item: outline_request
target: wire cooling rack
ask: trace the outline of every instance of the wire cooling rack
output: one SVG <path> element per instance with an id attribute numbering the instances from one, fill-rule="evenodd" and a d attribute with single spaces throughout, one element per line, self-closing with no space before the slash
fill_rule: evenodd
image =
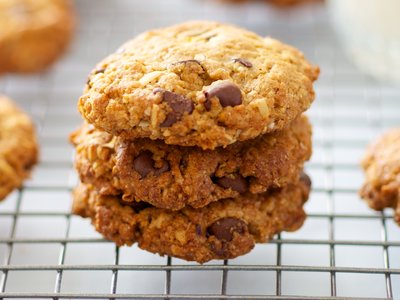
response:
<path id="1" fill-rule="evenodd" d="M 292 10 L 277 10 L 260 2 L 241 6 L 228 6 L 204 0 L 141 1 L 81 0 L 76 2 L 80 24 L 76 39 L 70 53 L 47 74 L 28 76 L 9 76 L 0 79 L 0 90 L 12 97 L 36 118 L 42 148 L 41 162 L 24 188 L 16 192 L 0 205 L 0 298 L 137 299 L 394 299 L 400 299 L 400 228 L 394 223 L 391 210 L 377 213 L 367 208 L 357 195 L 363 177 L 358 164 L 367 143 L 385 129 L 400 124 L 400 89 L 395 87 L 377 82 L 359 73 L 344 56 L 332 31 L 325 7 L 321 5 L 300 7 Z M 265 35 L 270 35 L 303 49 L 309 59 L 321 66 L 322 74 L 316 86 L 318 98 L 309 114 L 314 125 L 314 156 L 307 168 L 314 182 L 314 190 L 306 207 L 309 217 L 302 229 L 294 233 L 283 233 L 268 244 L 258 246 L 249 254 L 230 261 L 213 261 L 204 265 L 184 262 L 178 259 L 162 257 L 142 251 L 136 247 L 118 249 L 95 233 L 88 220 L 70 215 L 71 191 L 77 180 L 72 164 L 73 151 L 67 140 L 67 135 L 82 122 L 76 110 L 76 103 L 89 72 L 95 63 L 127 39 L 146 29 L 175 23 L 189 19 L 211 19 L 236 23 Z"/>

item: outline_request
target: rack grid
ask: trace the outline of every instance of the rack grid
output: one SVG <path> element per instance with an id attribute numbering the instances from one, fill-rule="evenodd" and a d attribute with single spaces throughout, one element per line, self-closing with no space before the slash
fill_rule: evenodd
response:
<path id="1" fill-rule="evenodd" d="M 358 72 L 344 54 L 331 28 L 326 7 L 320 4 L 281 10 L 260 1 L 237 6 L 202 0 L 135 1 L 121 0 L 76 0 L 80 24 L 76 39 L 69 54 L 56 66 L 45 74 L 29 76 L 8 76 L 0 79 L 0 91 L 14 98 L 24 109 L 32 114 L 37 123 L 41 147 L 41 162 L 26 185 L 0 204 L 0 298 L 71 299 L 400 299 L 400 230 L 393 220 L 392 211 L 372 212 L 359 198 L 357 192 L 362 182 L 362 173 L 358 165 L 367 144 L 381 132 L 400 123 L 400 87 L 378 82 Z M 302 229 L 294 233 L 283 233 L 267 244 L 258 246 L 248 255 L 229 261 L 215 261 L 202 265 L 182 261 L 178 259 L 150 254 L 137 248 L 118 248 L 95 233 L 88 221 L 70 214 L 71 191 L 78 180 L 72 166 L 73 148 L 68 144 L 67 135 L 82 122 L 75 107 L 87 75 L 96 62 L 129 38 L 144 30 L 175 23 L 189 19 L 211 19 L 239 24 L 263 35 L 270 35 L 300 48 L 310 60 L 320 65 L 322 72 L 316 87 L 318 97 L 309 114 L 314 126 L 314 156 L 306 168 L 313 181 L 314 188 L 307 206 L 308 218 Z"/>

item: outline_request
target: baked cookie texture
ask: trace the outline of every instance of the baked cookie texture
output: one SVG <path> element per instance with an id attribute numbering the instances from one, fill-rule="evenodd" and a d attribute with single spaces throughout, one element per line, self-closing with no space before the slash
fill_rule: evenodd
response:
<path id="1" fill-rule="evenodd" d="M 0 0 L 0 74 L 8 72 L 15 73 L 30 73 L 44 70 L 63 54 L 69 44 L 72 37 L 75 25 L 75 18 L 71 0 Z"/>
<path id="2" fill-rule="evenodd" d="M 38 156 L 38 148 L 35 135 L 34 126 L 30 118 L 18 109 L 11 100 L 3 96 L 0 96 L 0 200 L 2 200 L 13 190 L 21 185 L 24 179 L 28 177 L 33 166 L 37 162 Z"/>
<path id="3" fill-rule="evenodd" d="M 86 124 L 72 135 L 71 139 L 76 147 L 76 155 L 75 164 L 82 182 L 93 185 L 101 195 L 121 195 L 125 202 L 144 201 L 161 208 L 178 210 L 187 205 L 198 208 L 221 199 L 237 197 L 247 192 L 256 194 L 297 182 L 305 161 L 309 159 L 312 151 L 311 140 L 311 127 L 305 115 L 296 120 L 285 130 L 261 136 L 255 139 L 237 143 L 211 151 L 198 148 L 167 145 L 160 141 L 153 141 L 147 138 L 125 141 L 104 132 L 97 130 L 92 126 Z"/>
<path id="4" fill-rule="evenodd" d="M 119 196 L 104 196 L 99 194 L 89 185 L 81 185 L 74 192 L 73 212 L 81 216 L 90 218 L 97 231 L 105 237 L 120 246 L 138 243 L 139 247 L 145 250 L 162 255 L 169 255 L 187 260 L 203 263 L 213 259 L 231 259 L 248 252 L 254 247 L 255 243 L 263 243 L 269 240 L 276 234 L 282 231 L 293 231 L 301 227 L 306 217 L 303 206 L 308 197 L 310 186 L 309 178 L 305 174 L 299 184 L 286 186 L 286 188 L 259 195 L 246 194 L 234 199 L 220 200 L 200 209 L 186 208 L 175 212 L 149 206 L 145 202 L 126 205 Z"/>
<path id="5" fill-rule="evenodd" d="M 362 161 L 362 166 L 365 172 L 366 179 L 364 184 L 360 191 L 361 197 L 366 200 L 369 206 L 376 210 L 382 210 L 385 208 L 393 208 L 395 211 L 395 221 L 400 224 L 400 129 L 394 129 L 389 131 L 382 136 L 374 143 L 370 145 L 364 158 Z"/>
<path id="6" fill-rule="evenodd" d="M 204 21 L 196 21 L 147 32 L 130 41 L 97 65 L 90 75 L 84 93 L 79 100 L 79 110 L 85 119 L 99 129 L 126 139 L 143 138 L 160 139 L 169 144 L 187 146 L 198 146 L 204 149 L 211 149 L 254 138 L 263 134 L 284 128 L 310 106 L 314 99 L 314 92 L 312 84 L 318 77 L 319 68 L 308 63 L 301 52 L 274 39 L 261 37 L 251 32 L 229 25 Z"/>

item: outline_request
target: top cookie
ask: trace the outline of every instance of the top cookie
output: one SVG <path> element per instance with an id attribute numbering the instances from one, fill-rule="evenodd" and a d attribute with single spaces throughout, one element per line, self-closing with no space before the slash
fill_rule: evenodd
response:
<path id="1" fill-rule="evenodd" d="M 210 22 L 196 21 L 144 33 L 124 45 L 118 51 L 99 63 L 89 77 L 85 91 L 79 101 L 79 110 L 86 120 L 100 129 L 127 139 L 142 137 L 164 140 L 168 144 L 188 146 L 198 146 L 204 149 L 213 149 L 219 146 L 226 146 L 235 142 L 254 138 L 262 134 L 283 128 L 309 107 L 315 97 L 312 84 L 318 77 L 319 69 L 309 64 L 301 53 L 295 49 L 270 38 L 263 38 L 253 33 L 233 26 Z"/>
<path id="2" fill-rule="evenodd" d="M 0 200 L 2 200 L 15 188 L 19 187 L 24 179 L 28 176 L 32 167 L 37 162 L 38 150 L 33 124 L 29 117 L 19 110 L 10 99 L 0 96 Z"/>
<path id="3" fill-rule="evenodd" d="M 75 24 L 75 19 L 71 1 L 69 0 L 0 0 L 0 73 L 9 72 L 26 73 L 40 71 L 46 68 L 58 58 L 65 50 L 68 45 L 71 38 Z"/>

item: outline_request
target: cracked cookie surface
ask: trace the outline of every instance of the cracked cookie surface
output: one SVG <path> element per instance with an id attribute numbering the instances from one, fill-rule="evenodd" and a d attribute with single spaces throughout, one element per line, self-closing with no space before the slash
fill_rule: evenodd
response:
<path id="1" fill-rule="evenodd" d="M 196 21 L 147 32 L 128 42 L 116 52 L 100 62 L 90 75 L 84 93 L 79 100 L 79 110 L 85 119 L 99 129 L 127 139 L 146 137 L 163 140 L 168 144 L 187 146 L 198 146 L 204 149 L 211 149 L 254 138 L 262 134 L 284 128 L 304 111 L 308 109 L 314 99 L 314 92 L 312 84 L 318 77 L 319 69 L 307 62 L 301 52 L 274 39 L 261 37 L 251 32 L 232 26 L 214 22 Z"/>
<path id="2" fill-rule="evenodd" d="M 72 135 L 71 139 L 76 147 L 75 165 L 83 183 L 91 184 L 103 195 L 121 195 L 125 202 L 146 201 L 157 207 L 175 210 L 180 209 L 187 205 L 198 208 L 220 199 L 236 197 L 246 192 L 257 194 L 272 188 L 279 188 L 297 182 L 305 161 L 309 159 L 312 151 L 311 140 L 311 127 L 306 117 L 302 116 L 284 130 L 270 134 L 263 135 L 255 139 L 236 143 L 225 148 L 218 148 L 212 151 L 198 148 L 167 145 L 160 141 L 153 141 L 147 138 L 127 141 L 96 129 L 92 126 L 86 124 Z"/>
<path id="3" fill-rule="evenodd" d="M 263 243 L 268 241 L 276 234 L 282 231 L 293 231 L 300 228 L 306 217 L 303 206 L 308 197 L 310 186 L 309 178 L 305 175 L 298 185 L 290 185 L 281 190 L 258 195 L 245 194 L 233 199 L 227 199 L 216 202 L 199 209 L 188 208 L 178 211 L 170 211 L 141 204 L 129 206 L 122 204 L 120 196 L 101 196 L 89 185 L 81 185 L 74 192 L 73 212 L 83 217 L 90 218 L 96 230 L 106 238 L 120 246 L 138 243 L 139 248 L 162 255 L 169 255 L 187 260 L 203 263 L 213 259 L 230 259 L 247 253 L 254 247 L 255 243 Z"/>
<path id="4" fill-rule="evenodd" d="M 362 162 L 362 166 L 365 172 L 366 179 L 364 184 L 360 191 L 361 197 L 366 200 L 369 206 L 376 210 L 382 210 L 385 208 L 393 208 L 395 211 L 395 221 L 400 224 L 400 128 L 398 129 L 392 129 L 379 138 L 376 142 L 370 145 Z"/>
<path id="5" fill-rule="evenodd" d="M 21 185 L 24 179 L 28 177 L 33 166 L 37 161 L 38 149 L 33 124 L 29 117 L 18 109 L 10 99 L 0 95 L 0 200 L 2 200 L 13 190 Z"/>
<path id="6" fill-rule="evenodd" d="M 66 49 L 69 44 L 75 25 L 75 18 L 71 1 L 69 0 L 0 0 L 0 74 L 8 72 L 15 73 L 29 73 L 43 70 L 55 61 Z"/>

